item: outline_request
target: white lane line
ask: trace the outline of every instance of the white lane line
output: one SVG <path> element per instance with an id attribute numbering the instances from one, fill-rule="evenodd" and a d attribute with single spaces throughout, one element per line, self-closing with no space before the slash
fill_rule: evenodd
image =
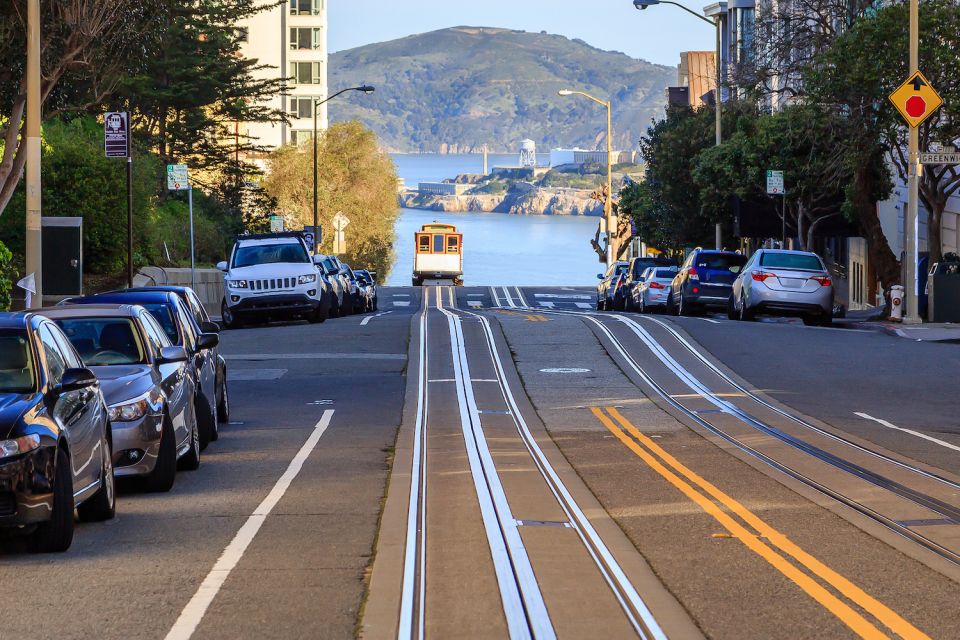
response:
<path id="1" fill-rule="evenodd" d="M 482 305 L 483 306 L 481 301 L 473 300 L 468 300 L 467 303 L 469 307 L 474 308 L 482 308 Z"/>
<path id="2" fill-rule="evenodd" d="M 583 294 L 575 294 L 577 295 L 569 294 L 565 295 L 561 294 L 543 293 L 535 293 L 534 298 L 547 298 L 567 300 L 590 300 L 592 296 Z"/>
<path id="3" fill-rule="evenodd" d="M 503 285 L 502 290 L 504 299 L 508 307 L 512 308 L 516 308 L 514 301 L 507 287 Z"/>
<path id="4" fill-rule="evenodd" d="M 410 302 L 408 301 L 393 301 L 392 303 L 394 307 L 408 307 L 410 306 Z"/>
<path id="5" fill-rule="evenodd" d="M 196 630 L 209 606 L 232 571 L 238 563 L 270 513 L 285 493 L 300 471 L 304 463 L 330 424 L 334 410 L 326 410 L 303 445 L 269 493 L 249 517 L 223 552 L 182 612 L 166 636 L 166 640 L 188 640 Z"/>
<path id="6" fill-rule="evenodd" d="M 885 420 L 877 418 L 862 412 L 853 412 L 858 416 L 864 419 L 873 421 L 885 427 L 904 432 L 929 441 L 944 447 L 960 452 L 960 446 L 955 445 L 914 430 L 897 426 Z"/>
<path id="7" fill-rule="evenodd" d="M 580 302 L 576 302 L 575 304 L 578 308 L 583 309 L 591 309 L 592 305 L 588 303 Z"/>
<path id="8" fill-rule="evenodd" d="M 468 293 L 467 296 L 470 297 L 481 297 L 485 294 L 479 293 Z"/>
<path id="9" fill-rule="evenodd" d="M 392 297 L 410 297 L 410 294 L 406 293 L 402 293 L 398 294 L 392 294 Z"/>
<path id="10" fill-rule="evenodd" d="M 720 324 L 720 321 L 714 319 L 708 318 L 699 317 L 695 319 L 697 319 L 715 324 Z"/>
<path id="11" fill-rule="evenodd" d="M 550 302 L 538 301 L 538 304 L 543 307 L 551 309 L 555 307 L 555 303 L 554 302 Z"/>
<path id="12" fill-rule="evenodd" d="M 495 287 L 489 287 L 490 295 L 495 307 L 500 307 L 501 303 L 496 291 Z"/>
<path id="13" fill-rule="evenodd" d="M 520 287 L 514 287 L 516 291 L 517 297 L 521 305 L 522 306 L 528 308 L 530 307 Z"/>
<path id="14" fill-rule="evenodd" d="M 375 314 L 377 315 L 368 316 L 361 321 L 360 326 L 364 326 L 368 324 L 372 319 L 380 317 L 388 314 L 393 311 L 387 311 L 383 312 Z"/>

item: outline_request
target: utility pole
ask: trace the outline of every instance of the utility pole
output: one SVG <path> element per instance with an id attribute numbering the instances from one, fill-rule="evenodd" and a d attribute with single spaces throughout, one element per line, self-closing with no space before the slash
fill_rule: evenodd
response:
<path id="1" fill-rule="evenodd" d="M 619 253 L 618 239 L 617 234 L 617 226 L 613 219 L 612 210 L 612 127 L 611 101 L 608 100 L 605 104 L 607 111 L 607 195 L 604 203 L 608 242 L 607 249 L 607 266 L 612 265 Z"/>
<path id="2" fill-rule="evenodd" d="M 722 143 L 722 99 L 721 93 L 722 81 L 722 40 L 721 35 L 722 23 L 719 15 L 715 18 L 716 28 L 716 59 L 715 63 L 716 69 L 715 112 L 715 145 L 719 147 Z M 722 247 L 722 226 L 720 222 L 717 222 L 715 228 L 715 248 L 719 251 Z"/>
<path id="3" fill-rule="evenodd" d="M 909 129 L 908 148 L 908 204 L 905 222 L 905 290 L 906 312 L 902 321 L 906 324 L 917 324 L 921 322 L 918 306 L 918 276 L 917 272 L 918 244 L 918 219 L 919 197 L 918 193 L 919 181 L 918 171 L 919 161 L 919 128 L 912 125 Z M 909 19 L 909 71 L 912 76 L 919 70 L 919 0 L 910 0 Z"/>
<path id="4" fill-rule="evenodd" d="M 32 309 L 42 307 L 42 259 L 41 226 L 42 207 L 41 196 L 41 99 L 40 84 L 41 80 L 40 65 L 40 0 L 28 0 L 27 31 L 27 64 L 26 69 L 27 91 L 26 133 L 25 140 L 27 157 L 26 164 L 26 209 L 25 264 L 27 275 L 34 274 L 36 292 L 30 297 Z"/>

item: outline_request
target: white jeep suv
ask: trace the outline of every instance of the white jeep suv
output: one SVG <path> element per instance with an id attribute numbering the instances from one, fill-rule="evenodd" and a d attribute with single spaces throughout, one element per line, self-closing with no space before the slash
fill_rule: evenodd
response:
<path id="1" fill-rule="evenodd" d="M 274 233 L 238 236 L 231 253 L 229 262 L 220 262 L 217 266 L 224 274 L 224 296 L 221 308 L 222 324 L 229 329 L 241 326 L 245 320 L 255 318 L 305 318 L 313 322 L 322 322 L 326 319 L 329 305 L 322 303 L 328 299 L 325 280 L 318 271 L 300 233 Z"/>

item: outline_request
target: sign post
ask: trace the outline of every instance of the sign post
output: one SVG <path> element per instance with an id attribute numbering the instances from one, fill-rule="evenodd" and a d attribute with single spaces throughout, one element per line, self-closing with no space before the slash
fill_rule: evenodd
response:
<path id="1" fill-rule="evenodd" d="M 128 286 L 133 287 L 133 196 L 132 173 L 132 150 L 130 130 L 130 120 L 128 112 L 107 112 L 104 118 L 104 141 L 106 157 L 126 158 L 127 204 L 127 274 Z"/>
<path id="2" fill-rule="evenodd" d="M 782 197 L 782 207 L 781 211 L 782 223 L 782 241 L 781 248 L 786 249 L 786 207 L 785 200 L 786 196 L 784 176 L 784 172 L 780 170 L 767 170 L 766 175 L 766 180 L 767 194 L 775 196 L 778 195 Z"/>
<path id="3" fill-rule="evenodd" d="M 182 165 L 167 165 L 167 186 L 169 190 L 178 191 L 187 190 L 188 196 L 190 239 L 191 281 L 191 287 L 196 290 L 195 275 L 195 246 L 192 191 L 192 185 L 190 184 L 189 177 L 188 166 Z"/>
<path id="4" fill-rule="evenodd" d="M 916 324 L 921 322 L 918 306 L 919 290 L 918 264 L 919 226 L 919 181 L 920 163 L 918 126 L 940 108 L 943 103 L 942 99 L 919 69 L 919 15 L 918 0 L 910 0 L 909 47 L 909 63 L 911 75 L 895 90 L 889 95 L 889 99 L 905 120 L 909 128 L 908 153 L 908 204 L 905 221 L 905 309 L 903 323 Z"/>
<path id="5" fill-rule="evenodd" d="M 346 252 L 345 230 L 351 221 L 341 212 L 337 212 L 333 218 L 332 222 L 335 231 L 333 253 L 336 254 L 341 254 Z"/>

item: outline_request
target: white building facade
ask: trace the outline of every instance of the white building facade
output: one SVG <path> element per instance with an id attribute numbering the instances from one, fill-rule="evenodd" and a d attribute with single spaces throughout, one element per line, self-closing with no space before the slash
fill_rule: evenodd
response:
<path id="1" fill-rule="evenodd" d="M 246 30 L 246 39 L 241 48 L 243 55 L 269 67 L 256 73 L 272 78 L 281 77 L 287 80 L 287 91 L 270 99 L 269 106 L 288 113 L 291 124 L 249 123 L 242 125 L 254 143 L 272 149 L 290 143 L 298 144 L 309 140 L 313 133 L 312 103 L 328 96 L 327 75 L 327 0 L 288 0 L 282 4 L 265 10 L 242 22 L 240 26 Z M 327 128 L 327 104 L 317 106 L 317 125 L 320 130 Z M 270 5 L 273 1 L 263 0 L 263 6 Z"/>

